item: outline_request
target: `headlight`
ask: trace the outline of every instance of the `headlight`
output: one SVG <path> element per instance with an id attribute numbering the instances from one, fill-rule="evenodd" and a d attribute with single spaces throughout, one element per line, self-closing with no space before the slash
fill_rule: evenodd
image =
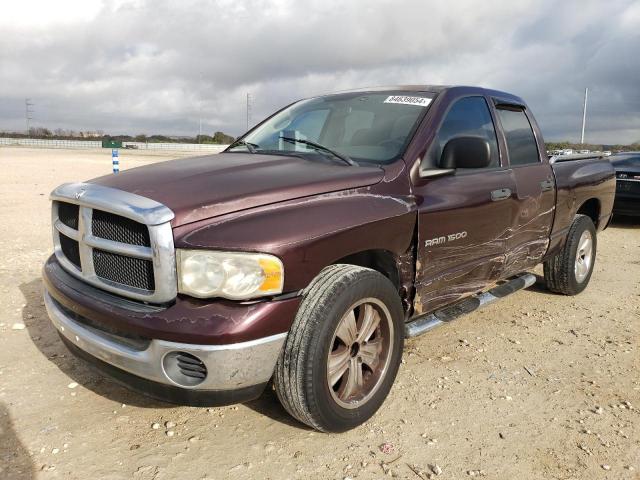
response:
<path id="1" fill-rule="evenodd" d="M 178 278 L 178 292 L 200 298 L 220 297 L 239 300 L 271 295 L 282 293 L 284 274 L 282 263 L 277 257 L 265 254 L 225 252 L 202 250 L 187 250 L 177 249 Z"/>

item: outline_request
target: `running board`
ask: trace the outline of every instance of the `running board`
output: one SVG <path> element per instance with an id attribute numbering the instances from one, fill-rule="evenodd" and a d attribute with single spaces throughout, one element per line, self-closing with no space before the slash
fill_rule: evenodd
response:
<path id="1" fill-rule="evenodd" d="M 416 317 L 405 324 L 405 337 L 409 338 L 421 335 L 444 323 L 452 321 L 462 316 L 472 312 L 485 305 L 492 303 L 513 293 L 522 289 L 532 286 L 536 281 L 536 276 L 532 274 L 523 274 L 497 286 L 485 292 L 467 298 L 451 305 L 445 307 L 434 312 Z"/>

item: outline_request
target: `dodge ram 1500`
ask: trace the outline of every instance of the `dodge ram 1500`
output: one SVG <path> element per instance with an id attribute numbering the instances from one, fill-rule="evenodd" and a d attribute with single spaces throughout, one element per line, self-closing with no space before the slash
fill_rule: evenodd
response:
<path id="1" fill-rule="evenodd" d="M 596 257 L 597 233 L 608 226 L 615 192 L 614 170 L 608 161 L 596 158 L 553 162 L 546 157 L 543 137 L 525 101 L 509 93 L 473 87 L 401 86 L 350 91 L 297 101 L 258 124 L 220 154 L 154 164 L 84 182 L 61 185 L 51 193 L 54 253 L 44 265 L 45 303 L 50 317 L 67 347 L 119 381 L 146 394 L 181 404 L 216 405 L 251 400 L 271 384 L 285 409 L 295 418 L 321 431 L 344 431 L 365 422 L 384 403 L 399 369 L 405 337 L 412 337 L 535 282 L 530 269 L 543 262 L 545 283 L 551 291 L 569 295 L 579 294 L 589 283 Z"/>

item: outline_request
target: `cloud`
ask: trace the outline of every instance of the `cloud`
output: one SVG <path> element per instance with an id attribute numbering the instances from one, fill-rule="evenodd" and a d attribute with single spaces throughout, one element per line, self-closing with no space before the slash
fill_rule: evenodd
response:
<path id="1" fill-rule="evenodd" d="M 51 2 L 22 2 L 0 20 L 0 129 L 24 129 L 24 97 L 35 102 L 35 124 L 52 128 L 101 129 L 113 133 L 146 133 L 197 134 L 200 114 L 206 131 L 222 130 L 237 135 L 245 129 L 245 93 L 252 92 L 254 122 L 295 99 L 347 88 L 386 84 L 476 84 L 513 92 L 527 99 L 548 139 L 578 139 L 584 86 L 591 88 L 586 140 L 597 142 L 628 142 L 640 140 L 640 64 L 635 57 L 640 48 L 640 6 L 631 0 L 535 1 L 460 0 L 456 2 L 371 0 L 352 2 L 304 0 L 252 1 L 159 0 L 113 1 L 56 2 L 57 10 L 47 6 Z"/>

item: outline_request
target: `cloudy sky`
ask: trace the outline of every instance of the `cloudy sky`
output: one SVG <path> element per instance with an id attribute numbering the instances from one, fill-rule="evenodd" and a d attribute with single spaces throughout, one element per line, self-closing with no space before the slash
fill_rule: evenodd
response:
<path id="1" fill-rule="evenodd" d="M 579 140 L 584 86 L 590 90 L 586 141 L 622 144 L 640 140 L 640 3 L 636 0 L 446 0 L 272 0 L 113 0 L 37 1 L 23 0 L 4 4 L 0 18 L 0 130 L 25 130 L 25 96 L 33 100 L 35 126 L 81 130 L 101 129 L 109 133 L 197 134 L 201 114 L 205 133 L 221 130 L 237 136 L 245 129 L 245 104 L 247 91 L 253 96 L 253 122 L 295 99 L 338 90 L 365 86 L 408 83 L 429 84 L 473 84 L 510 91 L 527 99 L 548 140 Z"/>

